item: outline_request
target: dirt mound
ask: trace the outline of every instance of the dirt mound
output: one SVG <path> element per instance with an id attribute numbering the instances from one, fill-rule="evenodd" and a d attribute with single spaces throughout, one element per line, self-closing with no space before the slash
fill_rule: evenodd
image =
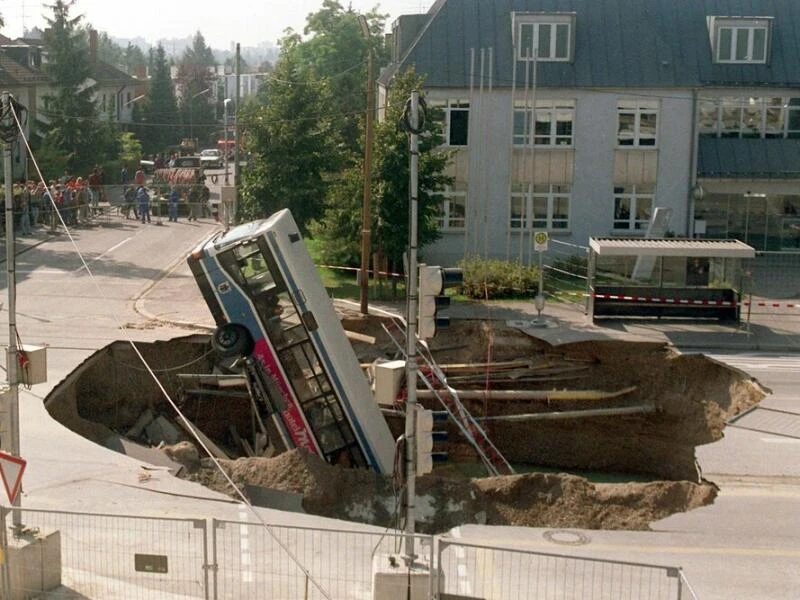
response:
<path id="1" fill-rule="evenodd" d="M 611 484 L 596 485 L 574 475 L 537 473 L 477 479 L 451 477 L 448 473 L 427 475 L 419 478 L 417 485 L 417 522 L 419 532 L 440 533 L 459 525 L 472 523 L 494 525 L 599 529 L 647 529 L 650 523 L 675 513 L 712 503 L 717 489 L 709 483 L 673 482 Z M 380 526 L 397 526 L 401 498 L 391 480 L 369 471 L 348 469 L 332 466 L 303 450 L 294 450 L 273 458 L 254 458 L 220 462 L 232 481 L 242 489 L 246 484 L 302 494 L 305 512 L 332 518 L 357 521 Z M 190 478 L 230 495 L 233 491 L 223 476 L 208 465 Z"/>

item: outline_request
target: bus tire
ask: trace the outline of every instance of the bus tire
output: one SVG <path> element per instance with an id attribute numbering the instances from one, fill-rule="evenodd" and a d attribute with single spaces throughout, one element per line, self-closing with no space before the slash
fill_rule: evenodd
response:
<path id="1" fill-rule="evenodd" d="M 253 339 L 249 332 L 243 325 L 228 323 L 217 328 L 214 333 L 212 340 L 212 347 L 221 357 L 237 357 L 250 355 L 253 351 L 254 347 Z"/>
<path id="2" fill-rule="evenodd" d="M 216 184 L 218 180 L 218 175 L 216 174 L 212 174 L 211 176 L 211 180 L 213 184 Z"/>

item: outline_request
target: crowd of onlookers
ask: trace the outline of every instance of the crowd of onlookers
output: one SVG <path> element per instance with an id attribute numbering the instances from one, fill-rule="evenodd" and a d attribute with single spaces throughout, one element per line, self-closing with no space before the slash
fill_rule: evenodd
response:
<path id="1" fill-rule="evenodd" d="M 21 180 L 12 184 L 13 208 L 15 232 L 22 236 L 29 236 L 36 229 L 47 226 L 53 231 L 63 222 L 67 227 L 90 223 L 100 210 L 100 204 L 107 201 L 102 169 L 98 167 L 93 170 L 87 178 L 71 176 L 66 174 L 57 180 L 51 180 L 45 185 L 43 181 Z M 0 199 L 5 199 L 5 186 L 0 188 Z M 1 220 L 5 221 L 5 211 Z"/>
<path id="2" fill-rule="evenodd" d="M 147 188 L 145 172 L 140 169 L 131 178 L 125 166 L 120 173 L 120 185 L 110 186 L 106 185 L 102 167 L 96 167 L 86 178 L 67 174 L 56 180 L 51 180 L 45 185 L 43 181 L 21 180 L 12 184 L 14 224 L 15 234 L 29 237 L 35 229 L 46 228 L 53 232 L 63 224 L 69 227 L 91 224 L 103 211 L 110 211 L 113 204 L 125 218 L 130 218 L 132 212 L 134 218 L 143 222 L 150 222 L 150 205 L 153 200 Z M 187 194 L 190 221 L 209 211 L 207 194 L 194 198 L 191 192 Z M 184 199 L 184 192 L 173 187 L 165 192 L 170 221 L 177 221 L 178 201 Z M 1 234 L 3 233 L 6 211 L 0 211 Z M 0 203 L 4 201 L 5 187 L 0 183 Z M 216 211 L 211 211 L 212 216 L 217 217 Z M 114 198 L 108 193 L 113 189 Z"/>

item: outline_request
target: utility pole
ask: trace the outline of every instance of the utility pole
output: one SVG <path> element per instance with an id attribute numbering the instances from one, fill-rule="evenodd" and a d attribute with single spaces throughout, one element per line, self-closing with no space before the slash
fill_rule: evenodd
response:
<path id="1" fill-rule="evenodd" d="M 238 111 L 240 104 L 240 43 L 237 42 L 235 56 L 235 79 L 234 102 L 234 112 L 233 116 L 234 124 L 234 174 L 233 172 L 234 186 L 233 219 L 235 221 L 238 210 L 238 198 L 240 182 L 240 155 L 239 151 L 240 141 L 240 135 L 238 117 Z"/>
<path id="2" fill-rule="evenodd" d="M 363 191 L 360 284 L 360 313 L 368 315 L 368 304 L 369 260 L 371 252 L 371 177 L 374 109 L 374 55 L 368 21 L 364 15 L 359 15 L 360 25 L 368 47 L 368 65 L 366 89 L 367 99 L 365 134 L 365 151 L 363 171 L 364 186 Z"/>
<path id="3" fill-rule="evenodd" d="M 9 438 L 8 449 L 13 456 L 20 457 L 19 412 L 19 349 L 17 343 L 16 312 L 15 242 L 14 233 L 14 220 L 12 144 L 14 136 L 7 136 L 4 141 L 3 155 L 4 159 L 5 203 L 5 231 L 6 241 L 5 248 L 6 256 L 8 328 L 7 374 L 9 405 Z M 2 126 L 7 131 L 17 128 L 12 114 L 11 95 L 5 90 L 2 94 Z M 12 513 L 13 527 L 18 530 L 22 529 L 21 511 L 17 510 Z M 21 489 L 14 499 L 13 506 L 17 508 L 21 507 Z M 0 440 L 4 447 L 6 440 Z"/>

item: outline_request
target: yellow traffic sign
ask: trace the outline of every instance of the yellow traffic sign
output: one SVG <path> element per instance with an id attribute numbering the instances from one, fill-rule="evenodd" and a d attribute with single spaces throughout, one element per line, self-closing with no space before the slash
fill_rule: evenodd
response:
<path id="1" fill-rule="evenodd" d="M 543 252 L 548 250 L 548 246 L 549 236 L 546 231 L 538 231 L 534 233 L 534 250 L 538 252 Z"/>

